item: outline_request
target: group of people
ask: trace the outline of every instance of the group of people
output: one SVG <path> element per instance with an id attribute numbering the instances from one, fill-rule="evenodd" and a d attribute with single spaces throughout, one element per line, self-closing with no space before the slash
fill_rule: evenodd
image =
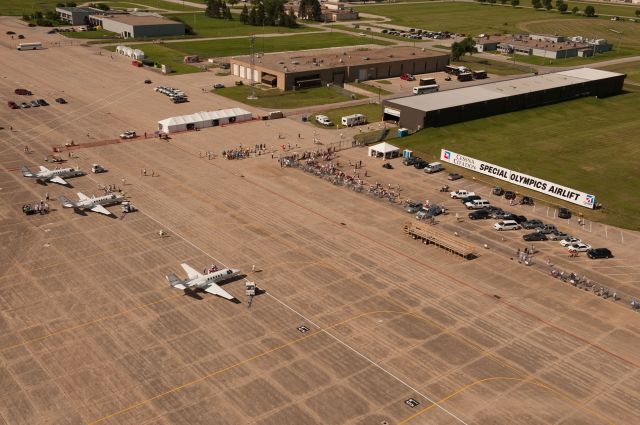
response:
<path id="1" fill-rule="evenodd" d="M 43 200 L 39 200 L 41 201 L 32 205 L 28 204 L 23 205 L 22 210 L 24 214 L 45 214 L 49 213 L 49 204 Z M 48 199 L 48 194 L 47 197 Z"/>
<path id="2" fill-rule="evenodd" d="M 98 189 L 103 191 L 105 195 L 107 195 L 113 193 L 117 193 L 121 192 L 121 189 L 114 184 L 110 184 L 106 186 L 101 186 L 99 183 L 98 188 Z"/>
<path id="3" fill-rule="evenodd" d="M 532 257 L 537 251 L 533 245 L 530 248 L 526 247 L 522 250 L 521 251 L 519 247 L 516 252 L 516 256 L 518 260 L 518 263 L 522 263 L 526 265 L 531 265 L 532 263 Z"/>

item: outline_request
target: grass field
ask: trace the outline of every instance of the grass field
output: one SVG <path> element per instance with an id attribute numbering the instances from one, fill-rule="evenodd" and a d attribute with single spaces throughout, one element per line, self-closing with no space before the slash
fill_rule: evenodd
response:
<path id="1" fill-rule="evenodd" d="M 326 116 L 335 124 L 340 124 L 342 116 L 352 115 L 357 113 L 365 115 L 369 123 L 381 121 L 382 107 L 378 104 L 372 103 L 374 104 L 369 104 L 335 109 L 318 113 Z M 315 117 L 317 114 L 313 114 L 310 119 L 310 122 L 316 126 L 322 128 L 336 128 L 336 125 L 329 127 L 320 124 L 315 121 Z M 366 125 L 362 128 L 366 129 Z"/>
<path id="2" fill-rule="evenodd" d="M 36 11 L 55 10 L 56 5 L 61 0 L 0 0 L 0 15 L 20 15 L 32 13 Z M 193 10 L 202 10 L 196 9 L 190 6 L 184 6 L 181 4 L 169 2 L 161 0 L 129 0 L 126 5 L 132 4 L 135 6 L 124 6 L 127 7 L 151 7 L 174 11 Z M 118 2 L 103 2 L 115 6 Z M 80 5 L 84 2 L 76 2 Z"/>
<path id="3" fill-rule="evenodd" d="M 133 7 L 142 8 L 146 8 L 161 9 L 171 11 L 190 11 L 195 10 L 202 11 L 202 9 L 196 8 L 185 4 L 184 6 L 180 3 L 176 3 L 160 0 L 129 0 L 123 3 L 129 4 L 133 4 Z M 104 2 L 110 5 L 110 7 L 121 7 L 117 4 L 121 2 Z M 126 7 L 131 7 L 129 6 L 123 6 Z M 79 4 L 82 2 L 78 2 Z"/>
<path id="4" fill-rule="evenodd" d="M 438 156 L 441 148 L 445 148 L 586 192 L 594 194 L 598 202 L 605 206 L 602 210 L 589 212 L 590 217 L 609 224 L 640 231 L 640 190 L 638 190 L 640 153 L 638 138 L 640 127 L 637 112 L 640 108 L 640 88 L 626 85 L 627 93 L 603 99 L 585 98 L 438 128 L 429 128 L 408 137 L 394 140 L 396 144 L 412 149 L 426 158 L 432 159 Z M 559 202 L 554 198 L 549 198 L 554 204 Z M 469 172 L 465 170 L 463 174 L 469 176 Z"/>
<path id="5" fill-rule="evenodd" d="M 453 63 L 454 65 L 465 66 L 475 71 L 480 70 L 484 70 L 491 74 L 500 75 L 514 75 L 534 72 L 529 67 L 521 65 L 498 61 L 488 60 L 480 57 L 468 55 Z"/>
<path id="6" fill-rule="evenodd" d="M 610 71 L 615 72 L 623 73 L 627 75 L 626 82 L 630 82 L 640 84 L 640 61 L 635 62 L 612 65 L 601 68 L 602 69 Z"/>
<path id="7" fill-rule="evenodd" d="M 147 57 L 159 63 L 171 65 L 177 73 L 192 72 L 199 72 L 194 67 L 183 65 L 182 60 L 185 55 L 198 55 L 202 58 L 235 56 L 249 53 L 249 44 L 246 38 L 205 41 L 190 41 L 171 43 L 130 45 L 144 51 Z M 319 34 L 299 34 L 294 37 L 290 36 L 256 38 L 256 44 L 257 50 L 266 52 L 291 51 L 307 49 L 349 46 L 369 43 L 371 41 L 341 33 L 323 33 Z M 374 40 L 375 44 L 384 44 L 385 42 Z"/>
<path id="8" fill-rule="evenodd" d="M 67 32 L 63 33 L 63 35 L 70 38 L 79 39 L 112 39 L 117 38 L 118 34 L 109 31 L 103 30 L 98 30 L 94 31 L 85 31 Z"/>
<path id="9" fill-rule="evenodd" d="M 348 83 L 350 84 L 357 87 L 375 94 L 379 94 L 383 96 L 392 94 L 392 92 L 385 90 L 381 88 L 375 87 L 366 83 L 361 82 L 357 83 L 353 82 L 355 83 Z M 389 83 L 388 80 L 387 83 Z M 381 81 L 376 81 L 379 82 Z M 381 83 L 384 84 L 386 83 Z"/>
<path id="10" fill-rule="evenodd" d="M 215 90 L 216 94 L 253 106 L 274 109 L 292 109 L 302 107 L 334 103 L 342 102 L 362 97 L 334 87 L 322 87 L 300 90 L 283 92 L 277 89 L 262 90 L 256 87 L 257 100 L 248 100 L 251 88 L 247 85 L 224 88 Z"/>

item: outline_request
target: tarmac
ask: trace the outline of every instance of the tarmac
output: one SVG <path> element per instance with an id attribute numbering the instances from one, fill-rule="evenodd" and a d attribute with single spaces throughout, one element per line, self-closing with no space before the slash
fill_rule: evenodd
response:
<path id="1" fill-rule="evenodd" d="M 132 67 L 125 58 L 96 53 L 96 48 L 69 46 L 18 53 L 3 39 L 3 76 L 0 87 L 3 100 L 19 100 L 12 90 L 25 86 L 52 106 L 19 110 L 0 108 L 0 265 L 0 424 L 538 424 L 635 424 L 640 396 L 639 315 L 625 304 L 596 296 L 555 280 L 541 264 L 545 258 L 638 296 L 638 233 L 558 221 L 545 206 L 527 210 L 525 216 L 544 219 L 615 252 L 611 260 L 568 259 L 556 242 L 541 243 L 532 268 L 512 260 L 521 232 L 493 232 L 489 222 L 456 222 L 452 214 L 439 218 L 439 225 L 482 247 L 477 258 L 469 261 L 407 238 L 401 226 L 413 218 L 396 205 L 341 188 L 296 169 L 282 168 L 270 154 L 237 161 L 220 159 L 221 150 L 260 143 L 293 146 L 286 154 L 325 147 L 311 143 L 315 134 L 326 144 L 340 136 L 299 120 L 255 121 L 174 135 L 168 142 L 152 138 L 100 145 L 92 142 L 115 139 L 123 130 L 152 133 L 158 120 L 176 115 L 241 105 L 200 89 L 217 80 L 208 73 L 169 77 Z M 248 309 L 242 278 L 223 286 L 241 301 L 239 305 L 205 293 L 199 301 L 169 287 L 164 276 L 170 271 L 183 278 L 182 261 L 198 269 L 213 264 L 241 269 L 262 290 Z M 454 214 L 459 207 L 436 189 L 446 182 L 444 174 L 429 176 L 393 159 L 394 170 L 386 170 L 361 147 L 339 152 L 339 162 L 362 160 L 370 182 L 401 184 L 403 197 L 444 202 Z M 100 162 L 109 172 L 68 179 L 73 188 L 40 185 L 20 175 L 20 166 L 38 167 L 51 148 L 72 140 L 81 146 L 65 165 L 87 169 Z M 99 194 L 98 185 L 119 185 L 138 210 L 119 219 L 89 213 L 83 216 L 58 206 L 59 195 L 73 199 L 76 192 Z M 54 209 L 49 215 L 24 216 L 20 206 L 42 199 L 49 191 Z M 185 90 L 191 102 L 176 105 L 151 89 L 160 84 Z M 451 187 L 488 191 L 481 183 L 464 179 Z M 0 35 L 13 28 L 13 21 L 1 19 Z M 211 161 L 201 156 L 208 150 L 219 156 Z M 55 97 L 67 98 L 66 106 L 52 102 Z M 153 171 L 155 177 L 141 175 L 141 170 Z M 108 207 L 119 216 L 119 206 Z"/>

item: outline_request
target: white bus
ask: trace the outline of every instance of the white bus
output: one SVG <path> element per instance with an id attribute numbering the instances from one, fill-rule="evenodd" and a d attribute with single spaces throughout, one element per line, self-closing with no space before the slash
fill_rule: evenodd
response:
<path id="1" fill-rule="evenodd" d="M 41 49 L 42 47 L 42 43 L 38 42 L 34 43 L 20 43 L 17 48 L 17 50 L 21 51 L 26 50 L 34 50 Z"/>
<path id="2" fill-rule="evenodd" d="M 423 94 L 436 92 L 439 91 L 439 85 L 437 84 L 431 84 L 433 85 L 418 86 L 414 87 L 413 90 L 413 94 L 415 95 L 419 95 Z"/>

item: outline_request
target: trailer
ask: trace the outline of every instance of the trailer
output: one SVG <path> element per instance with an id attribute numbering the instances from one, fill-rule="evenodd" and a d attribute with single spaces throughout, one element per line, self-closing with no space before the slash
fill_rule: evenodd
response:
<path id="1" fill-rule="evenodd" d="M 474 80 L 475 79 L 486 79 L 487 77 L 487 72 L 483 70 L 477 70 L 479 71 L 474 71 L 472 72 Z"/>
<path id="2" fill-rule="evenodd" d="M 367 119 L 365 115 L 361 114 L 352 114 L 354 115 L 345 116 L 341 118 L 341 121 L 342 125 L 350 127 L 353 126 L 366 124 L 367 123 Z"/>

